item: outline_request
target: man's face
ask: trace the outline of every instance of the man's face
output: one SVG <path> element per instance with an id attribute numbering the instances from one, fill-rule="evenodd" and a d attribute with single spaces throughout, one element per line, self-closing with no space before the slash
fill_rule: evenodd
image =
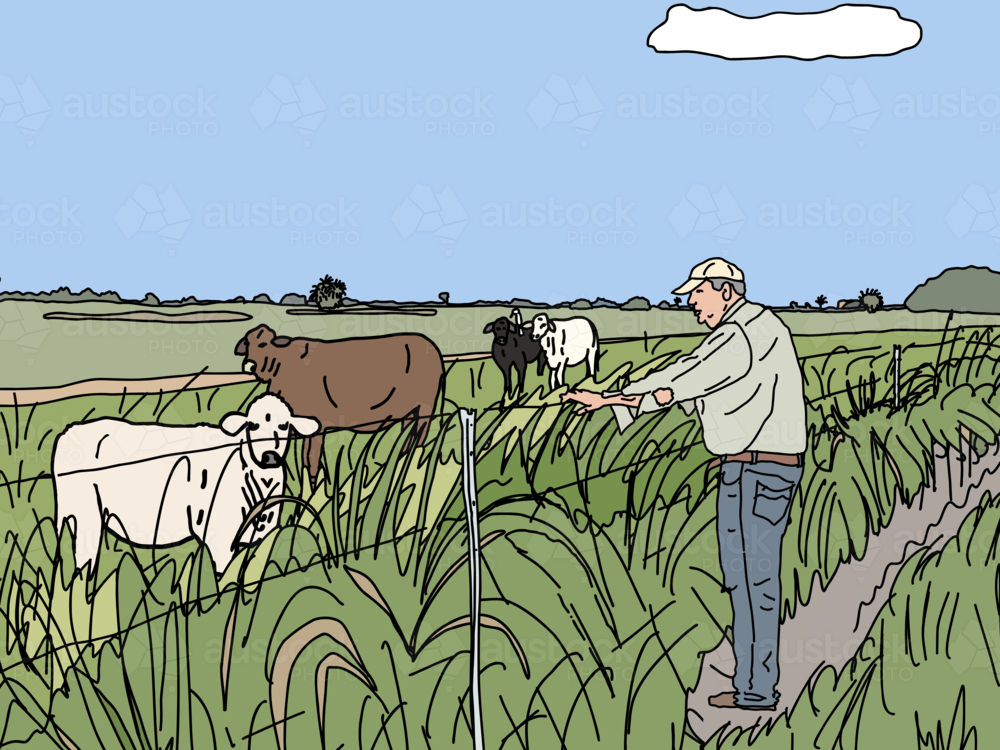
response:
<path id="1" fill-rule="evenodd" d="M 722 316 L 734 300 L 732 289 L 728 284 L 724 284 L 721 290 L 715 290 L 712 286 L 711 282 L 706 280 L 702 284 L 692 291 L 689 297 L 689 304 L 693 307 L 699 323 L 705 324 L 710 328 L 715 328 L 721 321 Z"/>

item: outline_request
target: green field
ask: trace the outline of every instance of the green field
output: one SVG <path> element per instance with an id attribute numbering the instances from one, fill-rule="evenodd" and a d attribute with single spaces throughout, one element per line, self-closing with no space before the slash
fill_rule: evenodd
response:
<path id="1" fill-rule="evenodd" d="M 283 527 L 213 576 L 211 560 L 196 542 L 154 553 L 107 539 L 96 582 L 73 577 L 69 535 L 54 529 L 50 448 L 68 423 L 110 415 L 169 424 L 214 423 L 261 391 L 253 383 L 156 395 L 82 396 L 36 406 L 0 407 L 0 567 L 0 609 L 6 624 L 0 658 L 1 745 L 28 741 L 31 748 L 384 748 L 469 746 L 467 542 L 461 493 L 457 406 L 477 408 L 476 470 L 483 558 L 481 673 L 486 748 L 701 747 L 685 727 L 684 690 L 694 686 L 703 654 L 718 645 L 732 616 L 714 559 L 715 487 L 697 421 L 674 409 L 646 416 L 621 436 L 607 410 L 576 417 L 529 367 L 529 392 L 517 401 L 501 400 L 501 375 L 491 360 L 449 362 L 445 402 L 424 447 L 404 457 L 400 427 L 374 435 L 327 435 L 321 483 L 303 483 L 299 461 L 291 460 L 288 491 L 306 503 L 282 508 Z M 932 444 L 957 445 L 959 424 L 969 427 L 978 453 L 1000 438 L 998 339 L 985 319 L 951 320 L 890 310 L 882 313 L 795 313 L 787 315 L 806 378 L 810 448 L 781 566 L 785 616 L 808 599 L 814 580 L 823 585 L 891 518 L 897 488 L 906 503 L 927 478 Z M 888 746 L 960 748 L 974 725 L 982 748 L 998 730 L 991 670 L 978 669 L 974 684 L 940 655 L 924 660 L 901 696 L 906 708 L 891 713 L 869 685 L 883 655 L 881 637 L 863 650 L 839 682 L 826 675 L 781 731 L 756 741 L 762 747 L 862 748 Z M 969 616 L 980 616 L 987 645 L 999 626 L 996 549 L 1000 517 L 988 499 L 955 543 L 987 552 L 911 562 L 894 587 L 897 602 L 923 602 L 931 589 L 962 591 L 961 631 L 934 631 L 943 648 L 970 637 Z M 18 387 L 63 383 L 88 377 L 145 377 L 196 372 L 210 362 L 138 355 L 153 335 L 80 334 L 76 349 L 58 351 L 73 338 L 58 320 L 62 338 L 46 337 L 22 371 L 49 374 L 15 382 Z M 601 310 L 601 337 L 648 336 L 602 346 L 597 384 L 575 367 L 568 379 L 585 387 L 612 388 L 664 365 L 700 340 L 689 312 Z M 486 346 L 479 323 L 510 310 L 447 308 L 448 331 L 422 328 L 436 318 L 411 319 L 443 346 Z M 315 316 L 322 332 L 273 327 L 282 333 L 326 337 L 383 332 L 348 329 L 354 316 Z M 876 626 L 927 643 L 907 614 L 917 603 L 885 613 Z M 902 346 L 901 409 L 892 409 L 892 348 Z M 235 341 L 252 323 L 213 324 L 216 341 Z M 286 314 L 271 305 L 254 312 L 254 325 Z M 219 354 L 219 372 L 239 369 L 235 356 Z M 168 325 L 159 342 L 185 340 Z M 111 360 L 129 373 L 107 371 Z"/>
<path id="2" fill-rule="evenodd" d="M 97 302 L 66 303 L 4 300 L 0 302 L 0 388 L 46 387 L 95 378 L 147 378 L 196 373 L 207 367 L 208 372 L 239 372 L 242 361 L 232 353 L 236 344 L 249 329 L 264 323 L 282 335 L 327 339 L 379 335 L 411 331 L 428 335 L 446 356 L 490 351 L 491 336 L 481 332 L 488 322 L 511 313 L 511 307 L 479 307 L 452 305 L 434 308 L 434 316 L 408 315 L 401 312 L 374 315 L 343 313 L 320 315 L 293 315 L 294 307 L 250 303 L 231 303 L 176 307 L 155 307 Z M 830 350 L 823 342 L 813 352 L 804 337 L 850 335 L 852 348 L 870 347 L 877 333 L 891 331 L 941 331 L 948 317 L 939 313 L 916 313 L 893 309 L 871 314 L 864 312 L 783 312 L 779 314 L 797 337 L 801 356 Z M 586 316 L 595 322 L 601 340 L 621 338 L 703 336 L 705 330 L 688 310 L 625 311 L 611 308 L 578 311 L 561 308 L 547 310 L 554 317 Z M 92 315 L 150 311 L 170 314 L 187 313 L 240 312 L 252 318 L 241 322 L 153 323 L 130 321 L 45 319 L 46 314 L 67 312 Z M 955 315 L 951 326 L 988 326 L 1000 323 L 1000 316 Z M 537 310 L 524 308 L 521 315 L 528 320 Z"/>

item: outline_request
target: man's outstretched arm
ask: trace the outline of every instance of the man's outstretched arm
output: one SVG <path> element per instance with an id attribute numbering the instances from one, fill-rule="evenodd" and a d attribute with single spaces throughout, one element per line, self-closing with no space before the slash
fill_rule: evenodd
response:
<path id="1" fill-rule="evenodd" d="M 561 397 L 563 403 L 572 402 L 582 404 L 581 408 L 577 410 L 576 414 L 581 414 L 598 409 L 604 406 L 621 406 L 637 408 L 645 394 L 635 395 L 626 395 L 619 392 L 604 394 L 588 391 L 572 390 Z M 653 395 L 659 405 L 664 406 L 668 405 L 672 397 L 669 389 L 654 391 Z"/>

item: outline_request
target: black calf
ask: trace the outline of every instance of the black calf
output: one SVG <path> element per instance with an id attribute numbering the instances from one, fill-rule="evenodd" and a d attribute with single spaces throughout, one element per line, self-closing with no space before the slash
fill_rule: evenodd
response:
<path id="1" fill-rule="evenodd" d="M 544 363 L 539 342 L 532 340 L 527 327 L 516 324 L 505 318 L 499 318 L 484 327 L 484 333 L 493 333 L 492 357 L 504 376 L 504 394 L 513 393 L 511 378 L 511 369 L 516 370 L 519 376 L 518 391 L 523 392 L 525 388 L 525 375 L 528 362 L 538 361 L 537 374 L 542 375 Z"/>

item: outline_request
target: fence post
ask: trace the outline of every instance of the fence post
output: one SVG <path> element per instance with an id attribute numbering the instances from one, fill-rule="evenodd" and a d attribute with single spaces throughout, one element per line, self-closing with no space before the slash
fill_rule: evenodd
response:
<path id="1" fill-rule="evenodd" d="M 467 521 L 469 545 L 470 597 L 470 624 L 471 632 L 470 655 L 470 685 L 473 741 L 475 750 L 484 750 L 484 740 L 481 707 L 479 664 L 480 660 L 480 642 L 481 568 L 474 458 L 475 413 L 463 408 L 459 411 L 461 437 L 463 492 Z"/>
<path id="2" fill-rule="evenodd" d="M 900 370 L 901 346 L 897 344 L 893 346 L 893 361 L 894 383 L 894 409 L 898 409 L 900 405 Z"/>

